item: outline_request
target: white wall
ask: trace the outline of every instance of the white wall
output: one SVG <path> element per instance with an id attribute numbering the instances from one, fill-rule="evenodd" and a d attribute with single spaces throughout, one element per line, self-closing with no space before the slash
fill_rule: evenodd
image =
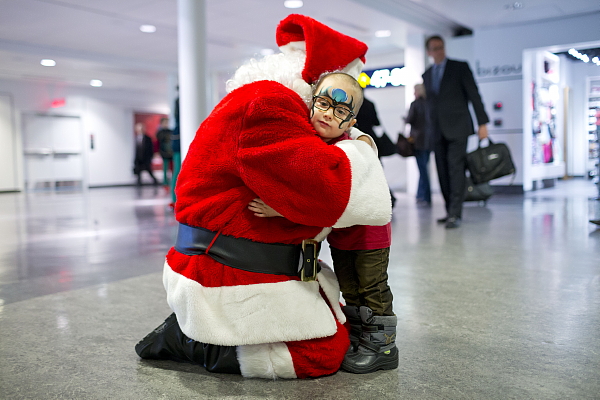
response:
<path id="1" fill-rule="evenodd" d="M 149 93 L 137 93 L 101 88 L 67 88 L 55 83 L 0 80 L 0 93 L 9 95 L 13 100 L 12 118 L 15 122 L 10 133 L 5 133 L 5 123 L 0 123 L 2 137 L 12 134 L 15 139 L 17 150 L 13 153 L 16 161 L 12 163 L 3 161 L 3 176 L 18 176 L 17 189 L 23 189 L 23 176 L 22 135 L 21 118 L 23 114 L 32 113 L 79 116 L 83 122 L 82 137 L 85 151 L 86 179 L 88 186 L 116 185 L 133 183 L 135 179 L 132 169 L 134 151 L 133 120 L 133 112 L 152 112 L 169 114 L 171 106 L 168 100 Z M 56 98 L 63 98 L 67 101 L 64 107 L 50 108 L 51 101 Z M 90 134 L 94 135 L 94 150 L 90 149 Z M 1 185 L 0 190 L 11 190 L 16 189 Z"/>

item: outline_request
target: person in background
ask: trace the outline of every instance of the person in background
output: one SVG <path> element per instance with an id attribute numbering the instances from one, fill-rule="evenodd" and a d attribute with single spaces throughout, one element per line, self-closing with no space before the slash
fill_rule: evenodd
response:
<path id="1" fill-rule="evenodd" d="M 173 155 L 171 135 L 172 137 L 172 131 L 169 127 L 169 118 L 163 117 L 160 121 L 159 129 L 156 135 L 158 141 L 160 154 L 163 161 L 163 184 L 168 187 L 169 186 L 168 173 L 169 168 L 172 161 Z"/>
<path id="2" fill-rule="evenodd" d="M 173 154 L 172 163 L 171 191 L 172 203 L 171 201 L 170 206 L 173 210 L 175 207 L 176 198 L 175 187 L 178 175 L 181 168 L 180 136 L 180 128 L 179 105 L 179 95 L 175 101 L 174 108 L 174 112 L 175 126 L 171 136 L 171 145 Z M 177 90 L 179 90 L 179 86 L 177 86 Z"/>
<path id="3" fill-rule="evenodd" d="M 137 176 L 137 186 L 142 185 L 141 172 L 146 170 L 154 182 L 154 185 L 158 185 L 158 181 L 153 174 L 151 168 L 151 164 L 154 152 L 152 140 L 145 132 L 145 128 L 143 123 L 139 122 L 135 124 L 134 128 L 136 135 L 136 142 L 134 162 L 134 172 Z"/>
<path id="4" fill-rule="evenodd" d="M 479 127 L 478 132 L 480 141 L 488 136 L 487 124 L 489 120 L 471 70 L 467 62 L 446 59 L 444 39 L 436 35 L 428 38 L 426 42 L 427 54 L 433 58 L 434 64 L 424 72 L 423 77 L 435 141 L 434 148 L 436 163 L 440 186 L 445 201 L 446 213 L 445 217 L 438 219 L 438 223 L 443 223 L 447 229 L 458 228 L 461 223 L 463 204 L 466 187 L 466 178 L 465 174 L 468 137 L 474 133 L 473 123 L 469 109 L 469 102 L 473 106 Z"/>
<path id="5" fill-rule="evenodd" d="M 410 140 L 414 146 L 414 154 L 419 170 L 419 180 L 416 198 L 418 205 L 431 206 L 431 190 L 428 169 L 428 165 L 430 154 L 433 149 L 433 141 L 429 130 L 428 115 L 425 86 L 421 83 L 414 86 L 415 100 L 411 103 L 407 117 L 404 118 L 404 122 L 411 125 L 410 136 Z"/>

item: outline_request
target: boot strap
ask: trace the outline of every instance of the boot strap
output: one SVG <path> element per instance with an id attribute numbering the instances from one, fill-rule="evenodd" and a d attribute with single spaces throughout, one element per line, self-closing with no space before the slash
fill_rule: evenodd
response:
<path id="1" fill-rule="evenodd" d="M 360 345 L 361 345 L 365 347 L 370 350 L 375 351 L 373 352 L 379 353 L 381 348 L 380 346 L 373 343 L 363 337 L 360 337 L 359 341 Z"/>
<path id="2" fill-rule="evenodd" d="M 381 330 L 384 330 L 384 325 L 362 325 L 362 328 L 363 332 L 374 333 L 376 333 Z"/>

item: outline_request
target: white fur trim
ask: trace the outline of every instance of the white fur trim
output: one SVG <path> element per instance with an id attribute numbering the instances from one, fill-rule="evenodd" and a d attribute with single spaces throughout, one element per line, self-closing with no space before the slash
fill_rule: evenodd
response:
<path id="1" fill-rule="evenodd" d="M 364 63 L 359 59 L 361 58 L 357 58 L 349 64 L 344 68 L 343 67 L 342 72 L 344 72 L 352 76 L 357 80 L 362 71 L 364 67 Z"/>
<path id="2" fill-rule="evenodd" d="M 304 340 L 330 336 L 336 333 L 337 328 L 333 314 L 319 292 L 319 283 L 315 281 L 311 282 L 291 281 L 238 286 L 206 287 L 175 272 L 165 263 L 163 274 L 163 283 L 167 293 L 168 304 L 176 314 L 183 333 L 195 340 L 201 342 L 228 346 Z"/>
<path id="3" fill-rule="evenodd" d="M 297 379 L 291 355 L 285 343 L 267 343 L 265 344 L 237 346 L 237 358 L 239 363 L 242 376 L 249 378 L 260 378 L 275 379 L 279 378 L 288 379 Z"/>
<path id="4" fill-rule="evenodd" d="M 287 44 L 279 47 L 283 54 L 290 54 L 296 51 L 301 51 L 305 53 L 306 51 L 306 42 L 304 41 L 299 41 L 295 42 L 290 42 Z"/>
<path id="5" fill-rule="evenodd" d="M 338 321 L 343 325 L 346 321 L 346 317 L 341 308 L 340 303 L 340 289 L 338 280 L 332 268 L 322 260 L 318 260 L 322 270 L 318 274 L 318 281 L 333 310 Z"/>
<path id="6" fill-rule="evenodd" d="M 354 140 L 345 140 L 334 144 L 345 152 L 351 164 L 351 189 L 349 202 L 343 214 L 333 227 L 340 228 L 355 225 L 386 225 L 391 219 L 391 198 L 388 185 L 380 162 L 369 145 L 365 142 Z"/>

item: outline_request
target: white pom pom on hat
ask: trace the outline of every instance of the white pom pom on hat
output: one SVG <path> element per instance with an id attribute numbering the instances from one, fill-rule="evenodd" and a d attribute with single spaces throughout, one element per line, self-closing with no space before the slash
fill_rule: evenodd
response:
<path id="1" fill-rule="evenodd" d="M 358 40 L 340 33 L 309 17 L 298 14 L 291 14 L 280 22 L 277 28 L 276 35 L 277 44 L 283 53 L 300 50 L 306 51 L 306 60 L 302 74 L 303 79 L 310 84 L 314 83 L 325 72 L 342 70 L 357 78 L 365 62 L 365 55 L 368 48 L 366 44 Z"/>

